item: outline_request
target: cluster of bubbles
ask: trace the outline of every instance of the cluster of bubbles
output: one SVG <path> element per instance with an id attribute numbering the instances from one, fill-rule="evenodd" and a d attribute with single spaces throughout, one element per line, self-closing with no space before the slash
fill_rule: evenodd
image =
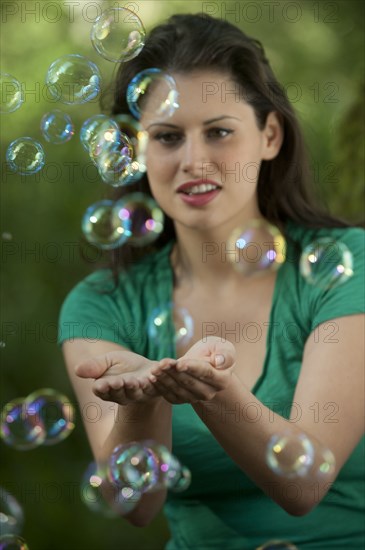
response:
<path id="1" fill-rule="evenodd" d="M 16 398 L 5 405 L 1 413 L 0 436 L 6 444 L 18 450 L 29 450 L 41 445 L 53 445 L 65 439 L 74 428 L 74 408 L 67 397 L 50 387 L 34 391 L 27 398 Z"/>
<path id="2" fill-rule="evenodd" d="M 250 276 L 269 271 L 276 271 L 285 262 L 286 256 L 286 243 L 285 239 L 278 229 L 264 220 L 252 219 L 249 223 L 242 227 L 236 228 L 229 237 L 227 244 L 228 257 L 235 269 L 244 275 Z"/>
<path id="3" fill-rule="evenodd" d="M 353 255 L 345 244 L 340 241 L 335 241 L 331 238 L 323 237 L 312 242 L 303 249 L 300 260 L 300 271 L 302 275 L 308 283 L 317 287 L 325 290 L 342 284 L 352 277 L 353 273 Z"/>
<path id="4" fill-rule="evenodd" d="M 303 433 L 289 432 L 275 434 L 270 439 L 267 445 L 266 454 L 266 462 L 268 466 L 276 475 L 288 478 L 303 477 L 311 475 L 318 479 L 323 479 L 334 474 L 335 468 L 335 458 L 331 450 L 310 439 Z"/>
<path id="5" fill-rule="evenodd" d="M 82 218 L 82 231 L 88 242 L 99 248 L 107 250 L 116 248 L 128 241 L 133 247 L 140 247 L 151 243 L 158 238 L 163 229 L 164 217 L 163 213 L 156 203 L 151 197 L 139 192 L 127 194 L 117 202 L 107 199 L 98 202 L 88 207 Z"/>
<path id="6" fill-rule="evenodd" d="M 81 500 L 93 511 L 102 514 L 107 517 L 115 517 L 118 513 L 126 514 L 133 510 L 144 493 L 167 489 L 173 492 L 181 492 L 186 490 L 191 482 L 191 473 L 166 447 L 152 440 L 144 440 L 118 445 L 114 450 L 108 462 L 102 466 L 91 463 L 84 474 L 81 486 Z M 112 507 L 105 503 L 101 490 L 102 486 L 106 481 L 112 484 L 114 490 L 112 496 L 107 500 L 112 502 Z"/>
<path id="7" fill-rule="evenodd" d="M 84 122 L 80 135 L 81 141 L 98 169 L 103 182 L 116 186 L 135 182 L 143 175 L 145 168 L 135 152 L 136 142 L 125 133 L 116 119 L 110 119 L 104 115 L 97 115 Z M 144 46 L 145 30 L 141 21 L 135 13 L 126 8 L 110 8 L 103 12 L 92 25 L 90 38 L 95 49 L 104 59 L 117 63 L 129 61 L 140 53 Z M 53 61 L 48 69 L 45 80 L 48 92 L 53 99 L 67 105 L 77 105 L 91 101 L 99 96 L 101 89 L 101 76 L 98 66 L 81 54 L 66 54 Z M 174 78 L 158 69 L 151 68 L 136 75 L 128 87 L 127 100 L 131 112 L 136 119 L 140 118 L 142 107 L 150 96 L 148 91 L 158 89 L 153 103 L 147 101 L 149 108 L 161 116 L 170 116 L 179 105 L 177 101 L 178 95 Z M 22 175 L 33 175 L 42 169 L 45 163 L 45 153 L 40 142 L 27 136 L 18 138 L 11 142 L 6 153 L 7 162 L 12 170 Z M 53 144 L 60 144 L 68 142 L 74 134 L 74 126 L 69 114 L 57 109 L 43 115 L 40 126 L 42 134 L 46 141 Z M 10 113 L 20 108 L 24 100 L 24 96 L 21 85 L 15 77 L 3 72 L 0 76 L 0 113 Z M 119 121 L 138 135 L 138 142 L 143 142 L 140 128 L 136 130 L 135 119 Z"/>

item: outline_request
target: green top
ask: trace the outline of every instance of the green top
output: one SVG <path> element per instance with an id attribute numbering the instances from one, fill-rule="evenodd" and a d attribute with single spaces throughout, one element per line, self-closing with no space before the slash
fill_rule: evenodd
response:
<path id="1" fill-rule="evenodd" d="M 291 517 L 258 488 L 253 483 L 228 456 L 189 404 L 173 406 L 173 453 L 192 471 L 192 484 L 184 493 L 170 494 L 165 507 L 172 537 L 167 550 L 187 549 L 201 550 L 226 548 L 230 550 L 252 550 L 269 540 L 277 539 L 290 541 L 305 550 L 323 550 L 363 548 L 365 544 L 364 523 L 364 438 L 354 451 L 326 496 L 314 510 L 302 517 Z M 302 250 L 316 238 L 325 237 L 344 243 L 352 253 L 354 275 L 344 282 L 326 289 L 308 283 L 300 273 L 298 265 L 299 254 L 292 243 L 288 242 L 287 260 L 279 269 L 274 292 L 263 372 L 252 391 L 260 401 L 283 416 L 288 418 L 300 369 L 305 342 L 316 326 L 337 317 L 364 312 L 364 231 L 358 228 L 310 230 L 290 223 L 288 233 Z M 173 289 L 173 274 L 170 260 L 171 242 L 162 249 L 146 257 L 119 277 L 119 284 L 115 287 L 110 270 L 100 270 L 92 274 L 74 288 L 63 303 L 60 319 L 59 341 L 75 338 L 99 339 L 116 342 L 140 354 L 155 360 L 168 356 L 175 357 L 174 328 L 169 310 Z M 330 421 L 336 417 L 335 408 L 317 409 L 313 403 L 313 415 L 319 415 L 319 421 Z M 328 322 L 325 339 L 329 344 L 336 341 L 336 324 Z M 296 499 L 298 487 L 288 479 L 287 492 Z M 151 323 L 162 306 L 167 313 L 160 316 L 161 326 Z M 300 407 L 297 403 L 297 418 L 300 419 Z M 332 267 L 327 264 L 322 267 L 326 272 Z M 249 417 L 259 412 L 250 409 Z M 331 254 L 327 254 L 327 261 L 331 262 Z M 315 331 L 310 337 L 319 338 Z M 351 364 L 343 367 L 351 370 Z"/>

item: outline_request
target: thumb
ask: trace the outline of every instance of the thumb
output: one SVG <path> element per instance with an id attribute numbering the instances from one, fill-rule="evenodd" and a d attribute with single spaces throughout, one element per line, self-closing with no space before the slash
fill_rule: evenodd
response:
<path id="1" fill-rule="evenodd" d="M 85 360 L 79 363 L 75 366 L 74 370 L 77 376 L 81 378 L 91 378 L 96 379 L 103 375 L 110 366 L 110 365 L 105 354 L 100 356 L 92 357 Z"/>
<path id="2" fill-rule="evenodd" d="M 218 354 L 215 354 L 214 359 L 214 364 L 217 369 L 227 369 L 233 366 L 235 362 L 235 359 L 233 355 L 230 351 L 226 350 Z"/>

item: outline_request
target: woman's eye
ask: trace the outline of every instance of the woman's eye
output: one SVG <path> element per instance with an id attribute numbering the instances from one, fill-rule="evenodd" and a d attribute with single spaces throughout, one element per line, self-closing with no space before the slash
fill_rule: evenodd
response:
<path id="1" fill-rule="evenodd" d="M 154 136 L 153 135 L 153 139 L 165 145 L 174 145 L 178 143 L 181 139 L 181 135 L 177 133 L 169 132 L 162 132 L 164 133 L 159 133 Z"/>
<path id="2" fill-rule="evenodd" d="M 212 128 L 208 130 L 208 137 L 217 138 L 222 138 L 227 136 L 228 135 L 233 133 L 233 130 L 222 128 Z"/>

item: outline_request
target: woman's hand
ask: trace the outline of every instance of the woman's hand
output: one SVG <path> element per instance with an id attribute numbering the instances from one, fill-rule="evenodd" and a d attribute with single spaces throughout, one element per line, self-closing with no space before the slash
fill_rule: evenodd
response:
<path id="1" fill-rule="evenodd" d="M 150 385 L 145 385 L 144 389 L 145 393 L 150 393 L 150 387 L 169 402 L 174 404 L 193 403 L 200 401 L 208 401 L 214 398 L 216 393 L 227 388 L 231 380 L 231 376 L 235 363 L 236 352 L 234 346 L 229 342 L 217 337 L 207 337 L 205 341 L 201 340 L 194 344 L 184 356 L 176 361 L 172 359 L 164 359 L 152 370 L 149 379 Z"/>
<path id="2" fill-rule="evenodd" d="M 159 397 L 158 391 L 152 385 L 149 381 L 149 377 L 153 369 L 159 365 L 159 361 L 152 361 L 138 354 L 128 351 L 113 351 L 106 354 L 94 357 L 83 362 L 76 366 L 75 371 L 77 375 L 82 378 L 90 378 L 95 379 L 92 388 L 93 392 L 100 398 L 106 401 L 111 401 L 122 405 L 126 405 L 130 403 L 150 401 L 153 398 Z M 146 394 L 142 389 L 143 385 L 150 389 Z"/>

